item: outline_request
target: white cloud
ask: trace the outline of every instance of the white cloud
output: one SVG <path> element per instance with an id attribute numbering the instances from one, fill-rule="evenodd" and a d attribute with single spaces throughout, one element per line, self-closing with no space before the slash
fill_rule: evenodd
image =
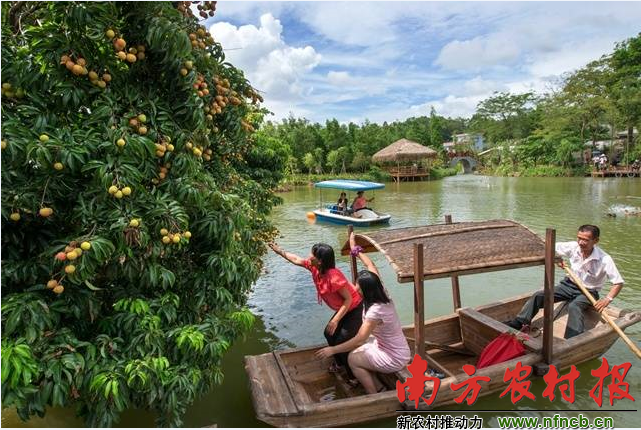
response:
<path id="1" fill-rule="evenodd" d="M 508 89 L 505 84 L 489 80 L 484 80 L 481 76 L 477 76 L 465 82 L 462 86 L 462 92 L 471 96 L 478 95 L 483 95 L 497 91 L 504 91 Z"/>
<path id="2" fill-rule="evenodd" d="M 389 22 L 394 17 L 389 12 L 389 4 L 373 2 L 362 3 L 358 2 L 305 2 L 298 5 L 298 12 L 301 20 L 315 31 L 328 39 L 348 45 L 369 46 L 386 42 L 395 38 L 395 34 Z"/>
<path id="3" fill-rule="evenodd" d="M 448 117 L 469 117 L 474 113 L 479 102 L 486 98 L 489 94 L 482 94 L 484 95 L 466 96 L 457 97 L 453 95 L 449 95 L 442 99 L 432 101 L 415 106 L 411 106 L 409 110 L 415 113 L 413 116 L 418 115 L 429 115 L 432 105 L 438 114 L 439 115 Z"/>
<path id="4" fill-rule="evenodd" d="M 339 72 L 335 71 L 330 71 L 327 75 L 327 79 L 330 85 L 339 86 L 347 86 L 353 84 L 353 80 L 348 72 L 342 71 Z"/>
<path id="5" fill-rule="evenodd" d="M 454 40 L 443 47 L 435 61 L 436 64 L 441 66 L 446 69 L 456 70 L 458 69 L 473 70 L 491 66 L 512 64 L 518 60 L 521 53 L 520 49 L 513 39 L 504 34 L 495 34 L 489 37 L 476 37 L 470 40 L 458 41 L 460 40 Z"/>
<path id="6" fill-rule="evenodd" d="M 260 17 L 260 26 L 248 25 L 237 27 L 226 22 L 219 22 L 212 25 L 209 30 L 215 39 L 223 45 L 227 59 L 237 67 L 243 70 L 250 81 L 256 88 L 264 93 L 268 105 L 275 101 L 294 100 L 305 95 L 306 89 L 302 81 L 303 77 L 320 63 L 321 55 L 317 53 L 313 47 L 307 46 L 300 48 L 287 45 L 284 41 L 282 36 L 283 28 L 280 21 L 269 14 L 265 14 Z"/>
<path id="7" fill-rule="evenodd" d="M 615 41 L 614 39 L 599 37 L 600 38 L 578 41 L 571 41 L 561 45 L 557 51 L 543 53 L 530 60 L 527 69 L 532 76 L 537 77 L 546 77 L 557 76 L 565 72 L 569 72 L 575 70 L 584 66 L 590 62 L 598 59 L 603 55 L 613 51 Z"/>

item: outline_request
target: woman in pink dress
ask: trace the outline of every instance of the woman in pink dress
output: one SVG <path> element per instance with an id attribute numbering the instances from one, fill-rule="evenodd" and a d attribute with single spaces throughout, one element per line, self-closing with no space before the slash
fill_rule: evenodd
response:
<path id="1" fill-rule="evenodd" d="M 352 255 L 357 255 L 367 268 L 359 272 L 356 285 L 363 298 L 364 309 L 362 325 L 356 336 L 347 341 L 340 344 L 320 349 L 316 354 L 320 359 L 339 353 L 351 351 L 348 356 L 348 363 L 353 373 L 363 386 L 368 394 L 373 394 L 384 390 L 384 386 L 376 376 L 374 372 L 392 373 L 403 369 L 409 362 L 411 358 L 409 346 L 402 330 L 401 324 L 393 303 L 384 288 L 380 280 L 380 275 L 376 267 L 366 254 L 361 253 L 362 249 L 355 244 L 353 233 L 350 237 L 350 244 Z"/>

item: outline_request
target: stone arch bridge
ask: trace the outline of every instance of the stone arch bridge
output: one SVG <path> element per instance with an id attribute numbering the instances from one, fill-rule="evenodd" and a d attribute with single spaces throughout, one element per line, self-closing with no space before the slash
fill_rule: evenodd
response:
<path id="1" fill-rule="evenodd" d="M 479 162 L 475 158 L 468 156 L 456 156 L 451 158 L 449 163 L 450 167 L 454 167 L 460 162 L 463 166 L 465 174 L 472 173 L 476 168 Z"/>

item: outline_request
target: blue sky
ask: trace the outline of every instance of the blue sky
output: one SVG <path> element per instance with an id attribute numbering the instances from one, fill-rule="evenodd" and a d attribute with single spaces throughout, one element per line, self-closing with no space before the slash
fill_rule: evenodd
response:
<path id="1" fill-rule="evenodd" d="M 524 92 L 530 90 L 541 93 L 558 88 L 559 77 L 613 50 L 615 43 L 637 35 L 641 29 L 641 4 L 637 2 L 276 2 L 242 2 L 218 1 L 216 16 L 203 22 L 224 49 L 228 60 L 244 71 L 251 82 L 265 97 L 265 107 L 274 112 L 273 121 L 292 115 L 323 123 L 327 119 L 336 118 L 342 122 L 389 122 L 415 116 L 428 115 L 433 105 L 439 115 L 470 117 L 478 103 L 496 91 Z"/>

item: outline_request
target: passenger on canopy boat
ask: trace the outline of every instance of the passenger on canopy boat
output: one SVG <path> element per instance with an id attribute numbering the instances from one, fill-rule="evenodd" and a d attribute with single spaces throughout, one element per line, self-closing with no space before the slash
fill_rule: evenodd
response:
<path id="1" fill-rule="evenodd" d="M 353 200 L 352 206 L 353 216 L 360 219 L 361 215 L 357 212 L 364 209 L 370 209 L 367 207 L 367 203 L 373 201 L 374 197 L 368 199 L 364 197 L 364 191 L 357 191 L 357 197 Z"/>
<path id="2" fill-rule="evenodd" d="M 347 210 L 348 200 L 345 192 L 341 192 L 337 203 L 337 207 L 339 212 L 344 215 L 345 214 Z"/>
<path id="3" fill-rule="evenodd" d="M 606 308 L 619 293 L 623 286 L 624 282 L 611 257 L 595 244 L 599 242 L 600 231 L 598 227 L 593 225 L 583 225 L 578 228 L 577 241 L 556 243 L 556 253 L 569 258 L 571 268 L 583 282 L 589 292 L 596 300 L 595 308 L 599 313 Z M 569 301 L 567 324 L 564 337 L 568 339 L 584 332 L 584 312 L 592 306 L 589 300 L 569 277 L 565 277 L 554 289 L 554 302 Z M 544 291 L 539 291 L 528 300 L 514 320 L 504 322 L 510 327 L 519 330 L 525 325 L 529 325 L 532 319 L 544 305 Z M 599 292 L 605 283 L 607 277 L 613 285 L 606 297 L 599 299 Z"/>
<path id="4" fill-rule="evenodd" d="M 317 296 L 319 305 L 323 300 L 335 313 L 327 324 L 324 333 L 327 343 L 331 346 L 342 343 L 354 337 L 358 332 L 362 323 L 363 301 L 355 286 L 351 284 L 340 270 L 335 267 L 335 256 L 333 248 L 326 244 L 318 243 L 313 246 L 307 260 L 295 254 L 285 251 L 273 242 L 270 247 L 274 252 L 293 264 L 303 267 L 310 271 L 317 291 Z M 355 378 L 348 364 L 347 352 L 334 354 L 335 361 L 330 367 L 329 372 L 338 372 L 344 367 L 350 380 Z"/>
<path id="5" fill-rule="evenodd" d="M 335 354 L 349 352 L 348 362 L 352 371 L 367 393 L 372 394 L 383 391 L 385 387 L 377 377 L 375 372 L 388 373 L 396 372 L 404 368 L 410 361 L 411 355 L 408 343 L 403 333 L 401 324 L 393 302 L 381 282 L 378 270 L 368 256 L 361 252 L 362 248 L 356 245 L 353 232 L 350 236 L 351 254 L 359 257 L 367 269 L 359 272 L 356 283 L 364 302 L 363 322 L 357 335 L 346 342 L 320 349 L 316 354 L 321 359 Z"/>

